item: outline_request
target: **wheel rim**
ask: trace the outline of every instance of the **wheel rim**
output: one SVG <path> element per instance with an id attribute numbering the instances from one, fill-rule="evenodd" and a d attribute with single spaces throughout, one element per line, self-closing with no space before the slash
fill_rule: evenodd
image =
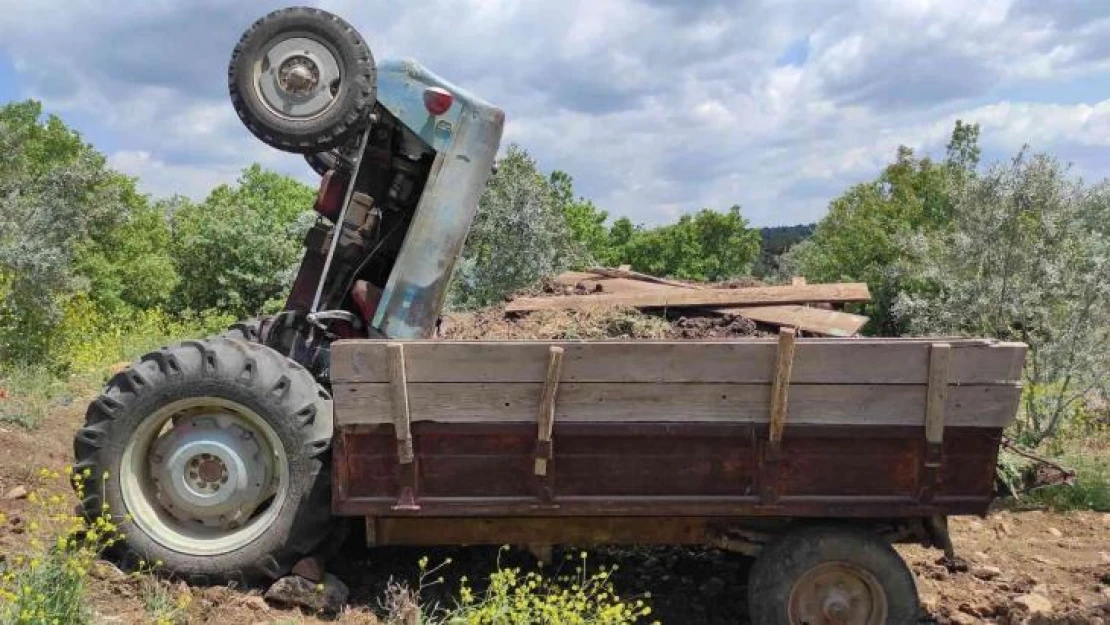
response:
<path id="1" fill-rule="evenodd" d="M 124 449 L 119 478 L 124 503 L 135 524 L 152 539 L 170 549 L 192 555 L 214 555 L 230 552 L 252 542 L 272 525 L 286 499 L 289 479 L 284 447 L 273 428 L 255 412 L 238 403 L 221 398 L 203 397 L 176 401 L 160 409 L 140 424 Z"/>
<path id="2" fill-rule="evenodd" d="M 318 117 L 332 108 L 336 103 L 342 78 L 339 62 L 335 53 L 327 44 L 307 36 L 292 36 L 272 41 L 254 67 L 254 78 L 253 83 L 260 101 L 275 115 L 291 121 L 305 121 Z"/>
<path id="3" fill-rule="evenodd" d="M 885 594 L 879 581 L 872 573 L 854 564 L 846 562 L 826 562 L 809 569 L 800 577 L 791 590 L 789 601 L 789 617 L 791 625 L 882 625 L 886 623 L 888 607 Z"/>

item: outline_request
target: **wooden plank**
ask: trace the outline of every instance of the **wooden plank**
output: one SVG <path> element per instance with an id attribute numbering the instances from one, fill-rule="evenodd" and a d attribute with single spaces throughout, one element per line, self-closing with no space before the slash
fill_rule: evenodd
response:
<path id="1" fill-rule="evenodd" d="M 556 416 L 557 422 L 733 422 L 768 423 L 770 385 L 732 384 L 629 384 L 561 382 Z M 922 426 L 926 407 L 926 385 L 839 385 L 793 383 L 790 392 L 790 423 L 839 425 L 858 424 Z M 452 423 L 498 422 L 535 422 L 542 390 L 541 383 L 408 383 L 408 398 L 413 420 Z M 1014 420 L 1021 389 L 1017 385 L 951 386 L 945 409 L 948 425 L 980 427 L 1002 427 Z M 374 383 L 334 383 L 337 425 L 390 423 L 392 407 L 389 385 Z"/>
<path id="2" fill-rule="evenodd" d="M 800 286 L 778 286 L 729 289 L 682 289 L 676 288 L 673 292 L 587 295 L 539 298 L 520 298 L 509 303 L 506 307 L 506 313 L 524 312 L 538 310 L 577 310 L 608 306 L 622 306 L 644 308 L 738 306 L 794 304 L 816 301 L 835 303 L 864 302 L 871 300 L 866 283 L 843 283 Z"/>
<path id="3" fill-rule="evenodd" d="M 931 345 L 925 421 L 925 433 L 927 442 L 935 444 L 942 443 L 945 424 L 945 411 L 949 389 L 948 383 L 951 346 L 945 342 Z"/>
<path id="4" fill-rule="evenodd" d="M 776 347 L 775 339 L 749 339 L 737 341 L 601 341 L 581 342 L 553 341 L 406 341 L 408 382 L 538 382 L 544 379 L 547 347 L 556 344 L 565 350 L 563 382 L 771 383 Z M 927 380 L 929 346 L 933 339 L 798 339 L 793 374 L 795 383 L 924 384 Z M 1024 344 L 954 339 L 952 345 L 949 382 L 961 384 L 1013 383 L 1020 380 L 1025 351 Z M 385 341 L 345 340 L 332 344 L 332 379 L 337 382 L 388 382 Z"/>
<path id="5" fill-rule="evenodd" d="M 389 385 L 389 409 L 390 421 L 394 424 L 398 446 L 398 457 L 402 464 L 412 463 L 414 459 L 410 421 L 410 408 L 405 367 L 404 345 L 399 343 L 389 343 L 387 347 L 388 353 L 388 365 L 390 381 Z"/>
<path id="6" fill-rule="evenodd" d="M 807 284 L 806 278 L 801 276 L 794 276 L 791 282 L 792 286 L 803 286 Z"/>
<path id="7" fill-rule="evenodd" d="M 847 337 L 856 335 L 869 318 L 865 316 L 798 305 L 786 305 L 784 306 L 750 307 L 719 309 L 719 311 L 737 314 L 755 321 L 772 325 L 794 327 L 800 330 L 826 336 Z"/>
<path id="8" fill-rule="evenodd" d="M 668 286 L 691 289 L 702 289 L 706 288 L 705 286 L 662 278 L 626 269 L 623 267 L 616 269 L 600 267 L 590 268 L 588 272 L 604 277 L 616 279 L 623 279 Z"/>
<path id="9" fill-rule="evenodd" d="M 541 445 L 545 445 L 547 449 L 545 457 L 536 457 L 534 467 L 534 474 L 546 477 L 555 417 L 556 400 L 562 368 L 562 362 L 564 351 L 560 346 L 550 346 L 546 376 L 543 387 L 537 419 L 538 427 L 538 439 Z"/>
<path id="10" fill-rule="evenodd" d="M 791 374 L 793 366 L 795 347 L 795 337 L 796 331 L 792 328 L 784 328 L 780 330 L 775 372 L 772 387 L 770 417 L 769 439 L 774 444 L 778 444 L 781 440 L 784 427 L 787 419 L 788 395 L 791 382 Z"/>

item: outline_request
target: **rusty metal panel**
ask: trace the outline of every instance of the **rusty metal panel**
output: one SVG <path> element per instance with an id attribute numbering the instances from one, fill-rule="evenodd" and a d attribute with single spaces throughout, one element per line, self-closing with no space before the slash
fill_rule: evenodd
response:
<path id="1" fill-rule="evenodd" d="M 993 496 L 993 472 L 1000 429 L 948 428 L 944 443 L 944 463 L 939 488 L 931 502 L 918 499 L 925 444 L 922 428 L 881 426 L 785 426 L 781 459 L 775 466 L 764 462 L 766 427 L 746 424 L 556 423 L 553 456 L 548 477 L 550 501 L 540 496 L 534 471 L 535 424 L 447 424 L 423 422 L 413 424 L 415 461 L 403 472 L 390 425 L 341 427 L 336 445 L 334 510 L 339 514 L 385 516 L 761 516 L 900 517 L 939 514 L 984 514 Z M 761 503 L 757 486 L 772 479 L 779 494 L 772 504 Z M 401 494 L 411 479 L 414 499 L 402 507 Z"/>

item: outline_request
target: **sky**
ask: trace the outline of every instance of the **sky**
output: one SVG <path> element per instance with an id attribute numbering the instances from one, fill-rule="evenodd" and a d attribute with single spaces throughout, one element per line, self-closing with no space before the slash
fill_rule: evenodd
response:
<path id="1" fill-rule="evenodd" d="M 504 144 L 517 143 L 530 152 L 544 170 L 562 169 L 573 176 L 577 192 L 612 214 L 650 225 L 671 221 L 683 212 L 738 204 L 751 223 L 761 226 L 814 222 L 826 212 L 828 202 L 849 186 L 873 178 L 903 144 L 930 155 L 941 155 L 955 119 L 979 123 L 985 161 L 1007 160 L 1025 145 L 1054 154 L 1085 179 L 1100 180 L 1110 174 L 1110 0 L 421 0 L 326 0 L 318 5 L 344 17 L 362 33 L 377 58 L 411 57 L 507 111 Z M 141 189 L 157 197 L 179 193 L 201 199 L 214 185 L 231 182 L 253 161 L 316 184 L 302 158 L 265 147 L 241 126 L 226 96 L 228 54 L 252 21 L 283 4 L 264 0 L 0 0 L 0 100 L 38 98 L 107 156 L 112 167 L 139 178 Z"/>

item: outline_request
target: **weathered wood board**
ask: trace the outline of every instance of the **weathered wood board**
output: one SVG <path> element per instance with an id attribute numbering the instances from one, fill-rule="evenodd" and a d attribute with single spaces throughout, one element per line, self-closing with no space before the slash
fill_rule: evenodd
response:
<path id="1" fill-rule="evenodd" d="M 645 308 L 745 306 L 789 304 L 803 304 L 807 302 L 849 303 L 870 301 L 870 296 L 866 283 L 843 283 L 796 286 L 774 286 L 737 289 L 688 289 L 676 288 L 672 290 L 635 292 L 623 294 L 575 295 L 559 297 L 519 298 L 506 305 L 506 313 L 559 309 L 586 309 L 609 306 L 621 306 Z"/>
<path id="2" fill-rule="evenodd" d="M 771 384 L 777 344 L 776 339 L 751 339 L 735 341 L 406 341 L 407 382 L 541 382 L 545 376 L 549 346 L 556 345 L 565 349 L 562 382 L 649 383 L 710 383 Z M 1011 384 L 1020 380 L 1025 351 L 1024 344 L 976 340 L 940 339 L 798 339 L 792 381 L 797 384 L 927 384 L 930 342 L 943 341 L 952 344 L 949 384 Z M 338 341 L 332 347 L 332 379 L 337 382 L 389 382 L 385 341 Z"/>
<path id="3" fill-rule="evenodd" d="M 759 384 L 695 383 L 673 384 L 561 383 L 555 411 L 555 422 L 714 422 L 767 423 L 772 386 Z M 804 424 L 846 425 L 855 424 L 886 425 L 923 425 L 926 401 L 926 385 L 791 384 L 789 391 L 789 425 Z M 409 383 L 408 396 L 411 420 L 451 423 L 535 422 L 543 387 L 542 383 L 479 383 Z M 1014 418 L 1021 391 L 1017 385 L 951 385 L 945 409 L 946 425 L 1002 428 Z M 392 405 L 388 383 L 334 383 L 333 388 L 338 425 L 393 423 Z"/>
<path id="4" fill-rule="evenodd" d="M 755 321 L 771 325 L 793 327 L 808 332 L 829 336 L 848 337 L 856 335 L 869 319 L 865 316 L 799 305 L 782 305 L 784 306 L 742 307 L 718 310 L 719 312 L 737 314 Z"/>

